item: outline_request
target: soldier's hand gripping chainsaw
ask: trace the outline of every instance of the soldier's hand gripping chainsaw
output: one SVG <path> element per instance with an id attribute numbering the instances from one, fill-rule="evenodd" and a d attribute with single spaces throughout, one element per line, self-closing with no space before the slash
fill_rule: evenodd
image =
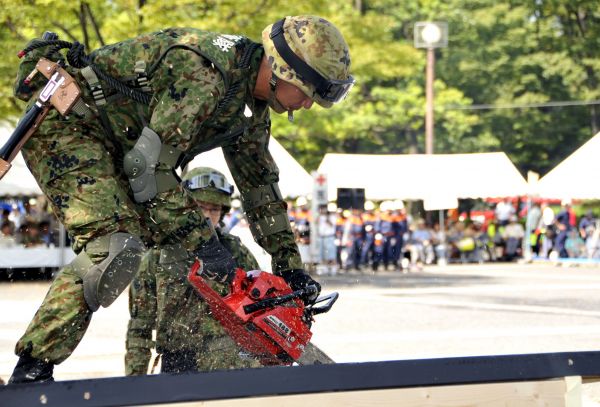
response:
<path id="1" fill-rule="evenodd" d="M 238 268 L 232 281 L 229 294 L 223 298 L 208 284 L 198 272 L 202 268 L 198 259 L 192 267 L 187 279 L 207 303 L 214 318 L 218 320 L 226 331 L 239 346 L 256 358 L 264 365 L 290 365 L 295 362 L 301 365 L 335 363 L 332 359 L 310 342 L 312 334 L 310 330 L 315 315 L 329 311 L 339 295 L 335 293 L 319 297 L 314 304 L 306 305 L 301 299 L 315 293 L 317 288 L 312 285 L 294 292 L 283 278 L 261 271 L 246 272 Z"/>
<path id="2" fill-rule="evenodd" d="M 68 115 L 76 104 L 80 101 L 81 90 L 72 77 L 65 70 L 60 62 L 54 62 L 41 57 L 34 70 L 27 79 L 31 79 L 35 74 L 40 73 L 46 77 L 48 81 L 40 93 L 36 101 L 21 119 L 6 144 L 0 148 L 0 180 L 7 173 L 11 166 L 11 162 L 31 135 L 37 130 L 52 107 L 56 108 L 59 113 L 64 116 Z M 44 39 L 52 39 L 57 38 L 55 34 L 48 32 L 44 34 Z"/>

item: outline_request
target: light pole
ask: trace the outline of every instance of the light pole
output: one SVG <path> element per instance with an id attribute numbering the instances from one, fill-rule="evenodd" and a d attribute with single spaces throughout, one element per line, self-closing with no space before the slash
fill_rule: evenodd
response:
<path id="1" fill-rule="evenodd" d="M 433 49 L 447 46 L 448 34 L 447 22 L 416 22 L 414 29 L 414 43 L 416 48 L 427 48 L 426 81 L 426 100 L 425 123 L 425 150 L 426 154 L 433 154 L 434 128 L 434 91 L 433 87 L 434 79 L 435 54 Z"/>

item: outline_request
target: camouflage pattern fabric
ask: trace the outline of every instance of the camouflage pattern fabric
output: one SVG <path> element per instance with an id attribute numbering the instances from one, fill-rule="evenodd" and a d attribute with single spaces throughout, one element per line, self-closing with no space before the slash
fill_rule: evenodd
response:
<path id="1" fill-rule="evenodd" d="M 293 52 L 304 60 L 314 69 L 327 79 L 344 80 L 348 79 L 351 61 L 349 53 L 349 48 L 342 35 L 335 26 L 323 18 L 316 16 L 303 15 L 303 16 L 286 17 L 283 26 L 285 40 Z M 323 99 L 316 94 L 314 86 L 306 81 L 289 66 L 276 50 L 273 41 L 270 37 L 273 25 L 269 25 L 262 31 L 262 42 L 271 68 L 277 77 L 298 87 L 308 96 L 321 106 L 327 108 L 332 107 L 333 103 Z"/>
<path id="2" fill-rule="evenodd" d="M 95 63 L 108 74 L 122 79 L 136 75 L 134 68 L 137 61 L 144 61 L 153 95 L 150 107 L 143 106 L 127 98 L 120 97 L 104 83 L 103 88 L 109 101 L 105 108 L 115 135 L 109 137 L 104 133 L 98 117 L 86 120 L 73 115 L 63 118 L 53 110 L 22 150 L 28 166 L 51 204 L 55 214 L 65 226 L 73 241 L 73 249 L 78 253 L 92 240 L 118 232 L 125 232 L 141 238 L 148 247 L 180 243 L 189 251 L 195 250 L 212 235 L 213 229 L 181 186 L 158 194 L 150 203 L 140 204 L 135 202 L 122 168 L 122 155 L 133 147 L 143 127 L 147 125 L 160 135 L 163 143 L 171 145 L 191 156 L 218 146 L 222 146 L 239 191 L 243 193 L 250 189 L 279 181 L 278 169 L 267 149 L 270 132 L 270 122 L 267 104 L 254 98 L 252 92 L 264 51 L 260 48 L 252 55 L 250 69 L 236 69 L 246 41 L 243 37 L 209 33 L 192 29 L 169 29 L 102 48 L 92 54 Z M 81 281 L 65 269 L 59 272 L 57 281 L 72 285 L 68 289 L 53 283 L 36 316 L 16 346 L 18 355 L 30 344 L 32 357 L 60 363 L 74 350 L 87 328 L 87 322 L 56 318 L 55 314 L 86 315 L 89 309 L 82 300 Z M 302 265 L 291 229 L 257 240 L 273 257 L 273 270 L 280 275 Z M 15 88 L 16 94 L 26 99 L 36 92 L 34 81 L 31 89 L 24 91 L 23 80 L 47 49 L 39 48 L 26 57 L 20 67 Z M 287 208 L 282 200 L 248 211 L 249 222 L 269 215 L 284 214 Z M 77 69 L 67 68 L 80 84 L 85 102 L 93 106 L 91 93 Z M 231 83 L 238 83 L 237 91 L 226 106 L 219 105 Z M 243 114 L 246 106 L 253 112 L 250 118 Z M 96 264 L 104 258 L 92 258 Z"/>
<path id="3" fill-rule="evenodd" d="M 92 313 L 87 306 L 83 294 L 82 281 L 71 267 L 67 266 L 56 276 L 43 302 L 30 323 L 26 332 L 16 345 L 15 354 L 20 355 L 26 352 L 31 353 L 33 357 L 56 364 L 60 363 L 70 356 L 76 346 L 81 340 L 91 320 Z M 79 329 L 71 329 L 75 326 Z"/>
<path id="4" fill-rule="evenodd" d="M 195 290 L 187 282 L 187 274 L 191 265 L 191 260 L 167 265 L 158 263 L 159 250 L 152 250 L 146 254 L 139 272 L 129 290 L 130 317 L 126 342 L 125 369 L 126 375 L 141 375 L 147 373 L 151 355 L 151 349 L 155 347 L 159 353 L 167 351 L 194 351 L 197 356 L 197 368 L 202 371 L 261 366 L 256 360 L 239 357 L 240 349 L 225 332 L 218 322 L 211 317 L 207 307 Z M 258 264 L 255 258 L 237 237 L 217 231 L 219 239 L 232 254 L 239 266 L 248 271 L 258 269 Z M 211 283 L 212 287 L 222 295 L 227 294 L 222 284 Z M 156 329 L 156 345 L 152 340 L 152 329 Z"/>

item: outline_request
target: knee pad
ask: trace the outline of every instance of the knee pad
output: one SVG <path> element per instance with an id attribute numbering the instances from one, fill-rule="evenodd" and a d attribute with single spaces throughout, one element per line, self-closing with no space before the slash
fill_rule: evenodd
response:
<path id="1" fill-rule="evenodd" d="M 92 263 L 87 253 L 82 251 L 74 261 L 73 266 L 83 280 L 84 298 L 91 311 L 96 311 L 100 306 L 107 307 L 111 305 L 132 281 L 138 270 L 145 247 L 140 239 L 130 234 L 119 232 L 89 243 L 86 247 L 86 252 L 108 252 L 107 257 L 101 262 L 97 264 Z"/>
<path id="2" fill-rule="evenodd" d="M 152 129 L 145 127 L 132 150 L 127 153 L 124 158 L 124 170 L 129 180 L 134 196 L 134 200 L 139 203 L 150 201 L 155 198 L 157 194 L 177 187 L 180 181 L 174 172 L 174 168 L 178 166 L 182 159 L 183 153 L 174 147 L 162 144 L 160 137 Z M 164 168 L 158 167 L 162 164 L 166 167 Z"/>

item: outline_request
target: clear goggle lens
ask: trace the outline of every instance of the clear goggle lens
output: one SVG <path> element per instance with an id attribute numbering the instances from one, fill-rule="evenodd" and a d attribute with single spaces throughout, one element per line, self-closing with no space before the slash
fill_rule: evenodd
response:
<path id="1" fill-rule="evenodd" d="M 230 195 L 233 194 L 234 188 L 227 180 L 226 178 L 218 174 L 211 173 L 209 174 L 204 174 L 192 177 L 192 178 L 184 182 L 184 187 L 189 190 L 193 191 L 210 187 L 216 188 L 218 190 Z"/>

